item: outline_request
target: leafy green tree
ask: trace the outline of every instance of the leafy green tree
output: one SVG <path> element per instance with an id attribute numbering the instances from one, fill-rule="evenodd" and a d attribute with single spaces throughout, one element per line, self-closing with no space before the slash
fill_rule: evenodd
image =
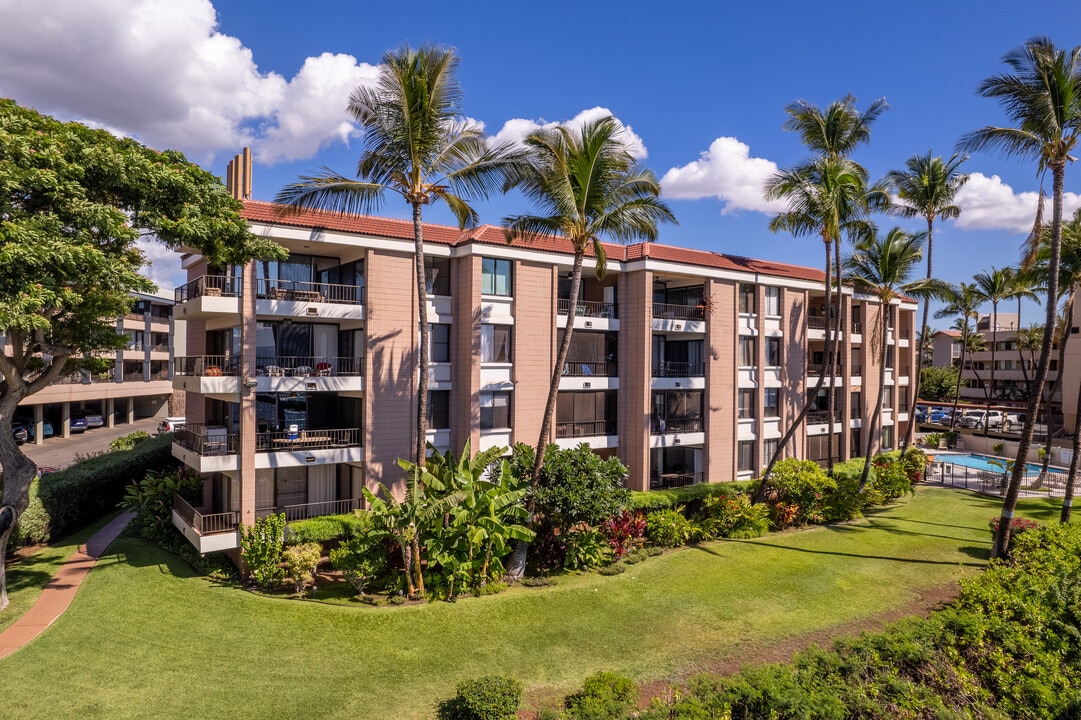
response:
<path id="1" fill-rule="evenodd" d="M 139 273 L 145 258 L 135 242 L 142 236 L 155 238 L 169 247 L 192 247 L 216 264 L 244 263 L 255 257 L 285 258 L 285 252 L 274 243 L 253 237 L 240 214 L 241 206 L 214 176 L 190 163 L 178 152 L 159 152 L 77 123 L 63 123 L 0 99 L 0 327 L 8 352 L 0 352 L 0 457 L 5 480 L 0 502 L 0 611 L 8 605 L 4 560 L 11 529 L 30 501 L 28 494 L 36 466 L 16 447 L 10 426 L 19 402 L 91 360 L 93 354 L 122 348 L 127 340 L 116 332 L 116 319 L 131 310 L 131 291 L 151 292 L 155 287 Z"/>
<path id="2" fill-rule="evenodd" d="M 924 155 L 914 155 L 906 161 L 906 170 L 893 170 L 888 173 L 885 181 L 896 194 L 897 200 L 890 205 L 890 212 L 906 217 L 919 217 L 926 220 L 926 279 L 930 280 L 933 276 L 932 272 L 934 225 L 936 219 L 951 219 L 959 216 L 960 208 L 954 204 L 956 194 L 970 177 L 959 170 L 966 158 L 955 154 L 947 161 L 929 151 Z M 921 339 L 927 337 L 929 302 L 924 301 L 918 335 Z M 909 422 L 900 448 L 903 454 L 912 440 L 915 423 Z M 922 372 L 916 378 L 912 396 L 918 400 L 921 396 Z M 921 342 L 918 351 L 918 367 L 924 368 L 926 345 Z"/>
<path id="3" fill-rule="evenodd" d="M 960 378 L 960 368 L 953 366 L 942 366 L 938 367 L 925 367 L 921 371 L 923 389 L 921 393 L 923 400 L 943 402 L 952 399 L 957 391 Z"/>
<path id="4" fill-rule="evenodd" d="M 603 279 L 607 270 L 602 238 L 626 243 L 636 240 L 653 241 L 657 237 L 659 223 L 676 221 L 667 205 L 659 199 L 660 186 L 653 172 L 641 166 L 627 149 L 625 128 L 613 117 L 606 116 L 574 130 L 561 126 L 536 131 L 525 139 L 527 154 L 524 162 L 515 165 L 507 187 L 517 187 L 538 208 L 538 214 L 524 214 L 504 218 L 507 241 L 538 236 L 561 236 L 572 245 L 574 254 L 570 292 L 572 300 L 579 296 L 583 264 L 587 250 L 592 249 L 596 262 L 596 276 Z M 571 343 L 574 322 L 568 321 L 557 351 L 530 478 L 537 484 L 545 460 L 562 372 Z M 511 578 L 520 578 L 524 574 L 527 546 L 521 544 L 509 569 Z"/>
<path id="5" fill-rule="evenodd" d="M 1036 391 L 1029 400 L 1026 419 L 1018 447 L 1017 462 L 1012 472 L 993 549 L 993 557 L 1004 556 L 1008 551 L 1011 521 L 1015 510 L 1036 420 L 1036 413 L 1050 363 L 1051 344 L 1056 315 L 1063 220 L 1062 214 L 1065 168 L 1074 158 L 1072 154 L 1081 135 L 1081 46 L 1065 50 L 1057 48 L 1049 38 L 1039 36 L 1005 55 L 1003 60 L 1012 72 L 993 76 L 984 80 L 977 90 L 981 96 L 1000 100 L 1013 127 L 986 126 L 965 135 L 959 144 L 964 151 L 1000 150 L 1008 155 L 1037 160 L 1039 171 L 1051 170 L 1052 176 L 1052 214 L 1044 339 L 1033 383 Z"/>
<path id="6" fill-rule="evenodd" d="M 892 311 L 891 304 L 903 295 L 929 298 L 944 295 L 948 287 L 945 283 L 930 278 L 908 283 L 909 277 L 922 258 L 923 233 L 909 234 L 896 227 L 882 237 L 878 237 L 861 244 L 845 263 L 849 280 L 856 289 L 875 297 L 880 304 L 872 340 L 872 350 L 879 353 L 879 394 L 885 386 L 889 327 L 888 317 Z M 875 399 L 868 434 L 864 465 L 857 493 L 862 493 L 868 481 L 875 443 L 881 431 L 880 420 L 882 403 L 880 397 Z"/>
<path id="7" fill-rule="evenodd" d="M 462 91 L 456 77 L 459 60 L 454 50 L 430 45 L 415 49 L 407 46 L 385 53 L 377 87 L 358 87 L 352 92 L 347 109 L 363 129 L 364 148 L 357 166 L 357 180 L 328 170 L 322 175 L 304 177 L 280 190 L 275 200 L 293 208 L 317 208 L 343 213 L 370 213 L 379 207 L 388 192 L 399 195 L 411 206 L 414 231 L 414 255 L 419 341 L 415 462 L 424 464 L 426 447 L 429 341 L 422 213 L 423 207 L 441 201 L 453 212 L 462 228 L 476 226 L 479 217 L 468 202 L 470 198 L 484 197 L 501 186 L 505 165 L 515 159 L 508 145 L 489 148 L 481 125 L 461 118 Z"/>

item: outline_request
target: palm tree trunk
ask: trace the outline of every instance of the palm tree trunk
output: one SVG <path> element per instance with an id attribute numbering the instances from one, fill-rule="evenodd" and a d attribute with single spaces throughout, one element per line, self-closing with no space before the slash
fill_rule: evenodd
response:
<path id="1" fill-rule="evenodd" d="M 537 444 L 534 466 L 532 470 L 531 483 L 536 484 L 539 479 L 546 448 L 550 440 L 552 419 L 555 413 L 560 380 L 569 350 L 573 329 L 576 305 L 581 284 L 581 279 L 585 250 L 576 248 L 573 264 L 570 293 L 571 301 L 571 308 L 568 313 L 566 328 L 558 349 L 550 383 L 549 391 Z M 514 581 L 519 580 L 524 576 L 528 555 L 529 541 L 519 540 L 508 564 L 506 574 L 508 579 Z M 525 526 L 529 529 L 533 528 L 533 507 L 530 499 L 530 514 Z"/>
<path id="2" fill-rule="evenodd" d="M 1070 523 L 1075 484 L 1079 463 L 1081 459 L 1081 422 L 1075 422 L 1072 445 L 1072 455 L 1064 492 L 1064 498 L 1060 516 L 1060 523 Z M 1081 382 L 1078 386 L 1078 408 L 1081 408 Z M 1081 417 L 1080 410 L 1077 417 Z M 1048 410 L 1050 415 L 1050 406 Z"/>
<path id="3" fill-rule="evenodd" d="M 408 596 L 412 598 L 416 595 L 412 564 L 412 545 L 410 541 L 406 540 L 404 536 L 397 536 L 399 543 L 403 560 L 404 570 L 407 586 Z"/>
<path id="4" fill-rule="evenodd" d="M 416 429 L 416 465 L 423 467 L 426 459 L 427 408 L 429 355 L 429 325 L 427 313 L 427 295 L 421 202 L 412 202 L 415 248 L 416 295 L 418 304 L 419 353 L 418 362 L 417 406 Z"/>
<path id="5" fill-rule="evenodd" d="M 425 593 L 425 588 L 423 574 L 423 568 L 421 560 L 420 544 L 418 538 L 418 533 L 415 532 L 411 542 L 412 546 L 412 560 L 415 579 L 416 592 L 422 597 Z"/>
<path id="6" fill-rule="evenodd" d="M 856 494 L 862 493 L 868 481 L 876 434 L 880 434 L 879 426 L 882 404 L 882 394 L 885 386 L 886 372 L 885 364 L 888 344 L 888 326 L 887 315 L 889 307 L 886 303 L 881 303 L 879 319 L 881 326 L 880 342 L 881 346 L 879 361 L 879 391 L 872 414 L 867 440 L 867 449 L 860 482 Z"/>
<path id="7" fill-rule="evenodd" d="M 1055 391 L 1062 387 L 1062 379 L 1064 372 L 1064 363 L 1066 346 L 1071 334 L 1068 330 L 1072 327 L 1073 319 L 1073 309 L 1075 297 L 1075 289 L 1071 287 L 1068 300 L 1066 304 L 1065 331 L 1059 343 L 1057 363 L 1057 376 L 1048 393 L 1044 404 L 1047 414 L 1046 432 L 1044 448 L 1044 454 L 1038 484 L 1041 485 L 1046 479 L 1050 462 L 1053 445 L 1052 441 L 1054 436 L 1052 402 Z"/>
<path id="8" fill-rule="evenodd" d="M 993 395 L 995 388 L 995 373 L 997 337 L 997 301 L 993 302 L 992 327 L 991 360 L 991 366 L 990 383 L 988 387 L 985 387 L 985 393 L 986 409 L 983 424 L 983 438 L 988 437 L 989 425 L 988 419 L 990 414 Z"/>
<path id="9" fill-rule="evenodd" d="M 832 477 L 834 460 L 835 424 L 836 400 L 837 394 L 834 379 L 834 370 L 836 363 L 836 356 L 839 343 L 839 326 L 841 310 L 841 286 L 840 237 L 833 242 L 835 255 L 834 270 L 836 277 L 836 311 L 834 315 L 831 294 L 827 289 L 827 361 L 825 370 L 830 381 L 827 393 L 828 401 L 828 431 L 829 439 L 827 445 L 827 475 Z M 827 264 L 827 286 L 831 282 Z"/>
<path id="10" fill-rule="evenodd" d="M 1040 357 L 1034 382 L 1035 392 L 1028 402 L 1028 410 L 1017 452 L 1017 457 L 1007 490 L 991 557 L 1001 557 L 1008 553 L 1011 525 L 1025 469 L 1028 452 L 1031 445 L 1039 402 L 1039 396 L 1042 392 L 1049 367 L 1052 339 L 1056 317 L 1059 275 L 1061 259 L 1062 217 L 1062 201 L 1064 178 L 1065 160 L 1050 162 L 1053 172 L 1053 210 L 1051 248 L 1048 270 L 1047 295 L 1045 324 Z"/>
<path id="11" fill-rule="evenodd" d="M 951 430 L 957 426 L 956 415 L 959 406 L 960 390 L 963 380 L 962 376 L 967 348 L 967 338 L 968 332 L 966 328 L 962 333 L 961 352 L 959 361 L 957 381 L 955 388 L 955 394 L 950 416 L 951 420 L 950 425 Z"/>
<path id="12" fill-rule="evenodd" d="M 924 350 L 926 330 L 928 326 L 930 299 L 925 297 L 922 301 L 923 306 L 921 323 L 915 338 L 918 342 L 917 355 L 917 367 L 913 387 L 913 397 L 910 406 L 913 419 L 909 419 L 901 447 L 901 455 L 903 458 L 914 436 L 915 425 L 914 418 L 914 408 L 919 402 L 919 396 L 921 388 L 922 371 L 924 364 Z M 926 279 L 930 280 L 932 276 L 933 226 L 933 217 L 927 217 L 927 262 Z"/>

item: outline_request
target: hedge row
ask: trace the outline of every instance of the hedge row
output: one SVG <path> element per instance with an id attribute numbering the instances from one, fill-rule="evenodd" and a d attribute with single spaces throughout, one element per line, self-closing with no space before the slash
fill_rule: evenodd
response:
<path id="1" fill-rule="evenodd" d="M 39 482 L 38 495 L 50 519 L 50 536 L 56 538 L 96 520 L 117 508 L 124 496 L 126 488 L 132 483 L 143 478 L 149 470 L 159 470 L 177 467 L 178 461 L 171 455 L 172 435 L 167 434 L 138 443 L 132 450 L 115 451 L 91 457 L 52 474 L 44 476 Z"/>

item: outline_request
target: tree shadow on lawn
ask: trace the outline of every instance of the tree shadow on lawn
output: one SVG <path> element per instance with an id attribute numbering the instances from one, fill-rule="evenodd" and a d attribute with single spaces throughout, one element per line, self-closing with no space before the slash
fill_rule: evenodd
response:
<path id="1" fill-rule="evenodd" d="M 877 521 L 873 519 L 868 519 L 868 524 L 871 529 L 879 530 L 893 534 L 938 538 L 963 542 L 972 541 L 972 537 L 960 537 L 920 531 L 904 529 L 900 527 L 892 526 L 891 523 L 911 522 L 904 519 L 890 519 L 886 521 Z M 977 531 L 976 528 L 960 526 L 947 526 L 950 527 L 956 527 L 973 531 Z"/>
<path id="2" fill-rule="evenodd" d="M 97 566 L 106 566 L 114 564 L 125 564 L 132 567 L 158 567 L 160 572 L 181 579 L 185 579 L 205 576 L 178 555 L 140 538 L 122 537 L 112 544 L 107 552 L 98 559 Z"/>
<path id="3" fill-rule="evenodd" d="M 964 546 L 957 548 L 960 552 L 970 557 L 982 560 L 986 562 L 990 560 L 991 556 L 991 544 L 989 543 L 984 546 Z"/>
<path id="4" fill-rule="evenodd" d="M 970 563 L 951 561 L 945 561 L 878 555 L 855 553 L 830 550 L 818 550 L 764 542 L 752 540 L 738 540 L 738 542 L 781 550 L 785 550 L 810 554 L 828 555 L 873 560 L 884 560 L 903 563 L 955 566 L 963 566 L 980 568 L 984 567 L 984 563 Z"/>

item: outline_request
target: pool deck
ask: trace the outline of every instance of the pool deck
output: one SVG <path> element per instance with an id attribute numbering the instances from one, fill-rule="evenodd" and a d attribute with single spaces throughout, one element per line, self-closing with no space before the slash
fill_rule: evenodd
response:
<path id="1" fill-rule="evenodd" d="M 1008 460 L 1012 458 L 999 458 L 974 452 L 934 450 L 926 449 L 928 458 L 933 460 L 924 483 L 949 487 L 960 487 L 991 496 L 1000 496 L 1004 495 L 1003 473 L 996 470 L 980 469 L 950 462 L 949 457 L 967 457 L 976 456 L 991 459 Z M 1038 483 L 1038 473 L 1027 473 L 1020 490 L 1020 497 L 1063 497 L 1065 493 L 1065 481 L 1069 469 L 1051 465 L 1047 476 L 1042 484 Z"/>

